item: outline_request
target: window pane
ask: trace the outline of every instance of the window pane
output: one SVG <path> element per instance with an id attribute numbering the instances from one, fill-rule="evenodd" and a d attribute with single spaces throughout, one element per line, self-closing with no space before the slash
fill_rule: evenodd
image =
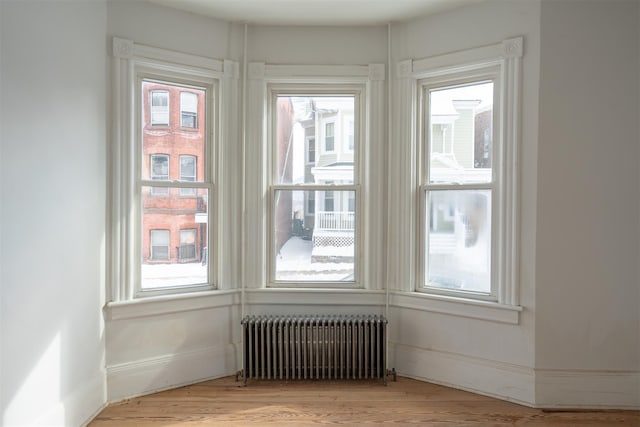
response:
<path id="1" fill-rule="evenodd" d="M 493 82 L 482 82 L 463 86 L 433 90 L 429 93 L 429 121 L 430 125 L 429 136 L 429 182 L 434 183 L 479 183 L 491 182 L 492 150 L 493 86 Z"/>
<path id="2" fill-rule="evenodd" d="M 276 258 L 275 263 L 275 279 L 285 281 L 308 282 L 339 281 L 354 281 L 355 243 L 355 206 L 350 210 L 351 205 L 355 199 L 355 191 L 300 191 L 280 190 L 275 192 L 275 232 L 274 241 Z M 326 200 L 331 200 L 330 205 Z M 331 209 L 326 209 L 329 204 Z"/>
<path id="3" fill-rule="evenodd" d="M 427 242 L 428 286 L 437 288 L 461 290 L 473 292 L 490 293 L 491 287 L 491 190 L 440 190 L 427 192 Z"/>
<path id="4" fill-rule="evenodd" d="M 201 284 L 208 284 L 207 254 L 208 240 L 208 189 L 187 188 L 197 197 L 189 198 L 179 197 L 181 188 L 166 188 L 168 192 L 167 197 L 160 198 L 151 196 L 154 187 L 142 186 L 142 289 L 149 289 Z"/>
<path id="5" fill-rule="evenodd" d="M 276 117 L 277 119 L 274 164 L 277 175 L 275 182 L 279 184 L 318 183 L 332 181 L 336 183 L 349 184 L 354 182 L 353 134 L 349 127 L 354 122 L 355 96 L 278 96 L 276 104 Z"/>
<path id="6" fill-rule="evenodd" d="M 179 101 L 182 109 L 186 107 L 189 111 L 181 111 L 180 114 L 192 114 L 195 121 L 196 115 L 204 111 L 205 90 L 168 83 L 164 83 L 153 81 L 142 81 L 142 88 L 144 104 L 142 108 L 143 125 L 142 132 L 142 179 L 147 180 L 159 175 L 159 165 L 152 162 L 152 156 L 162 152 L 168 159 L 163 171 L 164 180 L 177 181 L 177 180 L 203 182 L 206 164 L 193 165 L 192 179 L 183 179 L 183 157 L 191 157 L 201 162 L 205 160 L 205 135 L 204 126 L 200 126 L 197 130 L 183 130 L 184 125 L 177 111 L 171 114 L 170 121 L 168 105 L 178 105 Z M 151 112 L 160 107 L 165 108 L 167 118 L 165 127 L 160 128 L 149 126 L 153 124 Z M 163 105 L 155 106 L 156 102 Z"/>

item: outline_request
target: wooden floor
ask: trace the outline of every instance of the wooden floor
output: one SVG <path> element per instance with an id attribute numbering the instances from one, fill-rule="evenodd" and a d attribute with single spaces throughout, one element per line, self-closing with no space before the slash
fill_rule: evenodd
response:
<path id="1" fill-rule="evenodd" d="M 101 412 L 89 426 L 226 426 L 309 426 L 326 425 L 361 426 L 373 425 L 454 426 L 555 426 L 600 426 L 604 427 L 627 426 L 640 427 L 640 411 L 546 412 L 458 390 L 400 377 L 397 382 L 390 381 L 386 387 L 376 382 L 344 381 L 309 381 L 299 382 L 253 381 L 245 388 L 233 376 L 133 399 L 110 406 Z"/>

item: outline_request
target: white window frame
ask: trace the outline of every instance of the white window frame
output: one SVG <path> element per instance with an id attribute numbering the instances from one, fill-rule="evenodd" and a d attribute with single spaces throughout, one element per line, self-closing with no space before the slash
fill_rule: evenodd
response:
<path id="1" fill-rule="evenodd" d="M 222 61 L 136 44 L 129 40 L 113 38 L 114 72 L 114 147 L 111 154 L 112 208 L 109 230 L 108 280 L 110 284 L 108 299 L 113 304 L 124 303 L 138 298 L 208 291 L 218 288 L 220 231 L 222 219 L 219 213 L 220 205 L 217 181 L 221 175 L 217 161 L 221 131 L 220 124 L 221 102 L 221 86 L 237 80 L 237 63 L 230 61 Z M 141 281 L 141 187 L 159 185 L 159 181 L 143 180 L 141 176 L 142 80 L 147 80 L 206 89 L 205 112 L 206 116 L 204 134 L 206 139 L 204 180 L 200 182 L 163 181 L 160 185 L 172 188 L 202 188 L 208 190 L 208 272 L 209 282 L 204 284 L 163 289 L 141 290 Z M 231 216 L 225 215 L 226 222 Z"/>
<path id="2" fill-rule="evenodd" d="M 160 89 L 156 90 L 154 89 L 149 91 L 149 95 L 150 99 L 149 101 L 150 111 L 150 122 L 149 122 L 151 126 L 170 126 L 170 96 L 168 91 Z M 166 95 L 167 104 L 166 107 L 160 106 L 154 106 L 153 103 L 154 94 L 161 93 L 167 94 Z M 157 119 L 157 116 L 167 117 L 166 121 Z"/>
<path id="3" fill-rule="evenodd" d="M 405 81 L 404 88 L 414 94 L 404 94 L 403 99 L 412 105 L 408 110 L 413 112 L 416 142 L 414 146 L 417 162 L 415 180 L 416 227 L 418 231 L 416 250 L 414 291 L 426 296 L 443 297 L 437 304 L 454 304 L 458 301 L 476 301 L 494 304 L 504 313 L 496 316 L 509 323 L 517 322 L 519 294 L 518 212 L 520 121 L 520 74 L 523 51 L 523 38 L 517 37 L 497 44 L 419 60 L 407 60 L 400 63 L 398 68 Z M 425 287 L 427 218 L 425 201 L 427 188 L 437 188 L 427 185 L 428 166 L 425 151 L 429 149 L 424 98 L 429 88 L 447 86 L 453 84 L 486 80 L 490 76 L 494 82 L 494 102 L 492 178 L 492 276 L 491 293 L 487 295 Z M 465 312 L 451 305 L 451 313 Z"/>
<path id="4" fill-rule="evenodd" d="M 382 165 L 386 156 L 384 127 L 385 97 L 385 68 L 383 64 L 331 66 L 323 65 L 274 65 L 262 63 L 248 63 L 248 74 L 247 121 L 257 125 L 247 128 L 246 170 L 246 234 L 252 238 L 250 244 L 245 241 L 243 267 L 246 288 L 314 288 L 318 289 L 347 288 L 384 289 L 381 254 L 384 248 L 383 233 L 376 232 L 383 228 L 384 195 L 373 192 L 369 188 L 382 188 L 384 179 L 381 174 L 371 176 L 369 172 L 370 164 Z M 286 94 L 321 95 L 336 95 L 348 90 L 359 93 L 360 120 L 356 120 L 357 136 L 354 158 L 356 173 L 354 185 L 335 184 L 331 188 L 336 191 L 356 188 L 357 208 L 355 280 L 351 282 L 277 282 L 273 280 L 275 263 L 273 243 L 273 190 L 278 189 L 323 191 L 327 186 L 313 184 L 281 185 L 275 186 L 269 143 L 274 124 L 268 105 L 272 98 L 273 89 Z M 317 135 L 316 141 L 317 157 L 319 140 Z"/>
<path id="5" fill-rule="evenodd" d="M 336 205 L 336 192 L 345 191 L 354 191 L 356 199 L 360 197 L 363 179 L 361 166 L 358 162 L 359 156 L 355 156 L 353 171 L 353 184 L 337 184 L 333 182 L 302 184 L 278 184 L 279 179 L 276 168 L 277 144 L 277 102 L 278 96 L 352 96 L 354 100 L 354 118 L 363 117 L 365 103 L 366 85 L 331 83 L 321 84 L 289 83 L 270 84 L 267 89 L 270 107 L 267 112 L 269 119 L 267 145 L 267 151 L 269 160 L 267 168 L 268 172 L 267 182 L 269 187 L 268 217 L 270 226 L 268 230 L 269 253 L 269 286 L 276 287 L 352 287 L 358 282 L 359 272 L 359 259 L 360 247 L 362 239 L 358 211 L 356 215 L 354 267 L 354 281 L 311 281 L 307 282 L 276 280 L 275 225 L 275 199 L 278 191 L 320 191 L 324 207 L 327 192 L 332 193 L 333 211 Z M 322 140 L 325 141 L 324 131 L 328 123 L 334 123 L 334 150 L 328 153 L 335 153 L 336 120 L 332 119 L 327 121 L 322 121 L 320 126 L 323 131 Z M 317 209 L 313 215 L 318 214 Z M 358 144 L 364 146 L 367 144 Z"/>

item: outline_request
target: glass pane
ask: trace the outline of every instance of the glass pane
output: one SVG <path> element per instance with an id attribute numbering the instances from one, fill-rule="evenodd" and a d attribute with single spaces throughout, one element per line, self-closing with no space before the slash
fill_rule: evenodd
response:
<path id="1" fill-rule="evenodd" d="M 280 190 L 275 192 L 275 217 L 274 240 L 276 257 L 275 264 L 275 279 L 285 281 L 308 282 L 341 281 L 354 282 L 355 242 L 355 191 L 300 191 Z"/>
<path id="2" fill-rule="evenodd" d="M 430 91 L 429 124 L 429 182 L 434 183 L 482 183 L 491 182 L 493 120 L 493 82 L 482 82 L 464 86 L 434 90 Z"/>
<path id="3" fill-rule="evenodd" d="M 353 124 L 354 120 L 355 96 L 277 96 L 276 115 L 277 119 L 275 149 L 275 157 L 276 182 L 280 184 L 316 183 L 321 184 L 331 181 L 335 184 L 352 184 L 354 180 Z"/>
<path id="4" fill-rule="evenodd" d="M 142 264 L 141 269 L 142 289 L 151 289 L 191 285 L 208 283 L 207 255 L 208 249 L 208 190 L 200 188 L 162 188 L 168 192 L 163 198 L 154 196 L 155 187 L 142 186 Z M 180 197 L 181 190 L 187 190 L 196 197 L 189 198 Z"/>
<path id="5" fill-rule="evenodd" d="M 205 162 L 205 135 L 204 126 L 197 126 L 197 115 L 204 118 L 205 90 L 182 86 L 174 84 L 148 81 L 143 81 L 141 86 L 143 103 L 141 112 L 143 121 L 142 134 L 142 179 L 162 179 L 172 181 L 180 180 L 183 169 L 181 158 L 185 156 L 191 156 L 197 163 L 193 165 L 194 177 L 191 181 L 204 182 Z M 191 113 L 186 113 L 170 106 L 182 105 L 181 99 L 187 95 L 189 107 L 196 110 Z M 163 109 L 165 115 L 164 126 L 160 128 L 151 126 L 157 124 L 155 115 L 159 109 Z M 161 153 L 167 161 L 162 167 L 151 160 Z M 185 122 L 184 114 L 190 115 Z M 199 128 L 186 130 L 182 127 Z M 156 102 L 164 105 L 156 106 Z M 148 105 L 151 101 L 155 105 Z"/>
<path id="6" fill-rule="evenodd" d="M 427 256 L 428 286 L 437 288 L 461 290 L 473 292 L 491 293 L 491 190 L 447 190 L 445 191 L 428 191 L 427 196 Z"/>

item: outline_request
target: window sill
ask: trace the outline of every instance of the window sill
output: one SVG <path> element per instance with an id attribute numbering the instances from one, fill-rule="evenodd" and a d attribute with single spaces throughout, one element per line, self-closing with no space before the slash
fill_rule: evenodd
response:
<path id="1" fill-rule="evenodd" d="M 138 318 L 157 315 L 190 311 L 229 306 L 240 303 L 237 289 L 231 291 L 211 291 L 183 294 L 166 295 L 143 298 L 125 301 L 111 302 L 106 305 L 105 309 L 105 313 L 108 320 L 121 320 Z"/>
<path id="2" fill-rule="evenodd" d="M 415 292 L 392 292 L 390 299 L 390 303 L 392 306 L 430 312 L 484 320 L 515 325 L 519 324 L 520 313 L 524 310 L 521 306 L 515 306 L 448 296 L 426 294 Z"/>

